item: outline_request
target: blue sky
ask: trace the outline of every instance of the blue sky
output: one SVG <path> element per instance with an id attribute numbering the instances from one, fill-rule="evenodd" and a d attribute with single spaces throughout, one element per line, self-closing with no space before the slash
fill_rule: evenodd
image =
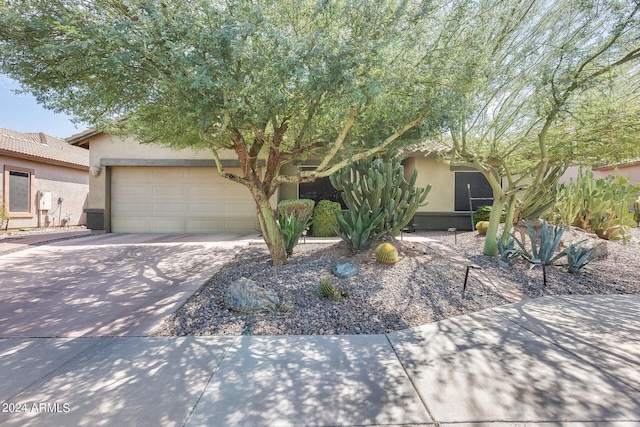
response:
<path id="1" fill-rule="evenodd" d="M 1 74 L 0 75 L 0 127 L 6 128 L 21 132 L 43 132 L 47 134 L 61 138 L 65 138 L 88 128 L 86 125 L 77 125 L 71 122 L 70 117 L 63 114 L 57 114 L 49 110 L 38 104 L 33 96 L 26 94 L 17 95 L 12 91 L 20 88 L 18 83 Z"/>

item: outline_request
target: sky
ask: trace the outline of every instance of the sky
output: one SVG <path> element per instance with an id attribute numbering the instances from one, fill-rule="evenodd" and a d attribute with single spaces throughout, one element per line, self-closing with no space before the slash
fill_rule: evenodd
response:
<path id="1" fill-rule="evenodd" d="M 0 127 L 2 127 L 21 132 L 40 132 L 63 139 L 86 129 L 90 127 L 83 124 L 77 125 L 72 123 L 69 116 L 62 114 L 57 114 L 39 105 L 33 96 L 26 94 L 16 94 L 12 91 L 20 88 L 19 84 L 4 75 L 0 74 Z"/>

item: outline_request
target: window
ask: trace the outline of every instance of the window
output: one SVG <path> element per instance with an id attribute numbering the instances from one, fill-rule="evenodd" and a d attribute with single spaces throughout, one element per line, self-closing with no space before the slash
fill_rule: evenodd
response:
<path id="1" fill-rule="evenodd" d="M 340 195 L 340 191 L 337 190 L 332 186 L 328 177 L 322 177 L 324 178 L 319 178 L 312 182 L 304 183 L 299 183 L 299 199 L 309 199 L 313 200 L 317 203 L 321 200 L 328 200 L 340 203 L 343 209 L 347 209 Z"/>
<path id="2" fill-rule="evenodd" d="M 32 217 L 34 214 L 33 191 L 33 184 L 34 170 L 28 169 L 5 166 L 4 181 L 4 187 L 5 207 L 11 217 Z"/>
<path id="3" fill-rule="evenodd" d="M 493 193 L 489 183 L 482 173 L 475 171 L 455 171 L 455 179 L 454 210 L 468 212 L 470 211 L 469 189 L 471 193 L 471 199 L 473 210 L 475 210 L 479 207 L 493 204 Z"/>

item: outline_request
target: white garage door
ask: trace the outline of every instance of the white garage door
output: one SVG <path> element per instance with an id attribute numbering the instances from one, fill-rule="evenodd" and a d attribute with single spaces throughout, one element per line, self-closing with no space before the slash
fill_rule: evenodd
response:
<path id="1" fill-rule="evenodd" d="M 216 232 L 254 232 L 258 227 L 255 204 L 247 188 L 219 176 L 215 168 L 193 167 L 113 167 L 111 174 L 111 232 L 207 233 Z"/>

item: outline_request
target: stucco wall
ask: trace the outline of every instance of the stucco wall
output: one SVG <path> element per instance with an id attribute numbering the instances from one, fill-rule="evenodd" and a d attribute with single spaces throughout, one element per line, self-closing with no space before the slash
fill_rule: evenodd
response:
<path id="1" fill-rule="evenodd" d="M 152 144 L 141 144 L 132 138 L 122 139 L 108 134 L 99 134 L 89 138 L 90 154 L 90 168 L 100 167 L 101 171 L 98 175 L 90 174 L 90 188 L 88 200 L 88 209 L 105 209 L 105 220 L 108 221 L 109 211 L 108 189 L 110 176 L 109 171 L 109 166 L 103 166 L 107 159 L 121 159 L 145 161 L 151 162 L 155 160 L 163 161 L 200 160 L 213 161 L 214 157 L 211 151 L 205 150 L 195 150 L 191 149 L 175 150 Z M 218 153 L 221 160 L 237 160 L 236 154 L 231 150 L 222 150 Z M 278 197 L 274 195 L 271 200 L 272 205 L 275 209 Z M 239 173 L 239 169 L 230 167 L 224 169 L 230 172 Z M 249 192 L 245 187 L 240 190 Z"/>
<path id="2" fill-rule="evenodd" d="M 0 171 L 4 172 L 5 167 L 7 166 L 30 169 L 34 170 L 34 187 L 31 202 L 35 208 L 33 217 L 27 218 L 12 218 L 9 223 L 9 228 L 22 228 L 43 226 L 59 226 L 61 218 L 67 215 L 71 217 L 70 225 L 86 225 L 86 217 L 83 210 L 87 205 L 87 199 L 89 191 L 89 172 L 85 170 L 75 169 L 11 157 L 0 156 Z M 47 212 L 38 211 L 39 191 L 51 193 L 52 209 Z M 4 173 L 0 178 L 0 191 L 4 190 Z M 44 222 L 48 213 L 50 223 Z M 59 205 L 58 201 L 59 197 L 64 199 Z"/>
<path id="3" fill-rule="evenodd" d="M 617 167 L 618 172 L 623 176 L 629 178 L 631 183 L 640 184 L 640 164 L 635 163 L 628 165 L 621 165 Z M 560 182 L 566 184 L 570 182 L 570 179 L 576 180 L 579 172 L 579 166 L 572 166 L 567 169 L 564 175 L 560 178 Z M 601 168 L 592 170 L 594 178 L 601 178 L 616 174 L 616 168 L 610 167 L 612 168 Z"/>
<path id="4" fill-rule="evenodd" d="M 425 187 L 430 184 L 432 187 L 427 197 L 428 205 L 418 208 L 418 212 L 453 212 L 454 208 L 454 172 L 450 170 L 449 165 L 430 157 L 409 157 L 403 163 L 405 166 L 405 177 L 408 181 L 415 167 L 418 171 L 416 185 L 420 187 Z"/>

